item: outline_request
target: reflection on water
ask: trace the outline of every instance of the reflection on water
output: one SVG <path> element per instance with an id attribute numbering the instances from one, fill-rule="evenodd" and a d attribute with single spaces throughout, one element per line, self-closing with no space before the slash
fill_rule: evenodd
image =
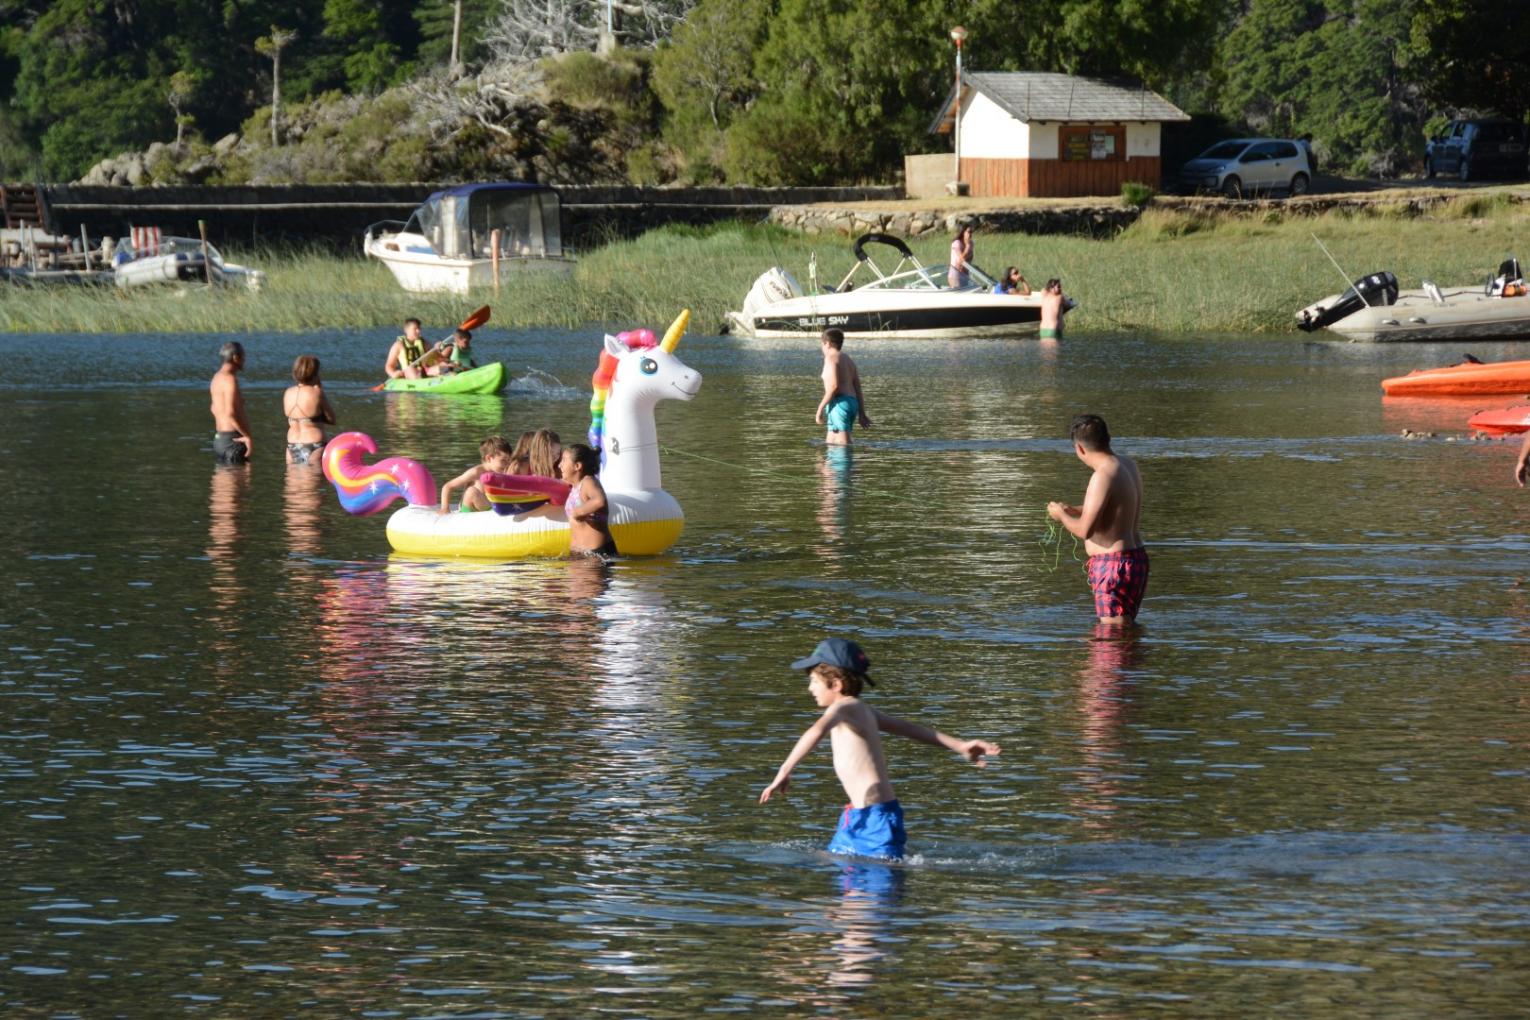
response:
<path id="1" fill-rule="evenodd" d="M 1097 836 L 1112 835 L 1115 800 L 1124 793 L 1119 776 L 1131 766 L 1124 758 L 1125 738 L 1133 704 L 1133 692 L 1129 674 L 1139 667 L 1144 656 L 1139 625 L 1109 625 L 1097 623 L 1085 646 L 1085 659 L 1077 675 L 1077 692 L 1080 720 L 1079 749 L 1083 759 L 1077 774 L 1079 790 L 1070 800 L 1085 829 Z"/>
<path id="2" fill-rule="evenodd" d="M 818 450 L 800 403 L 819 366 L 802 344 L 687 337 L 684 351 L 717 389 L 659 415 L 661 442 L 713 458 L 665 457 L 665 485 L 685 507 L 686 529 L 672 557 L 600 561 L 446 562 L 388 556 L 385 517 L 349 518 L 313 471 L 277 470 L 281 422 L 257 422 L 255 468 L 206 473 L 205 338 L 157 338 L 150 364 L 119 338 L 50 338 L 47 349 L 86 383 L 60 397 L 0 358 L 0 389 L 26 394 L 0 434 L 0 466 L 47 497 L 13 507 L 0 618 L 0 683 L 9 722 L 0 755 L 7 813 L 8 936 L 0 948 L 5 1004 L 16 1015 L 698 1016 L 710 1012 L 871 1016 L 962 1013 L 1315 1017 L 1508 1016 L 1523 1011 L 1530 858 L 1524 795 L 1530 503 L 1510 487 L 1504 445 L 1402 441 L 1376 380 L 1459 352 L 1226 339 L 1158 341 L 1128 336 L 1105 341 L 879 344 L 856 350 L 878 426 L 853 448 Z M 838 794 L 826 748 L 803 763 L 799 791 L 766 814 L 754 796 L 814 714 L 789 663 L 828 631 L 881 648 L 877 707 L 1006 746 L 985 770 L 939 754 L 893 752 L 892 779 L 912 816 L 920 855 L 899 866 L 825 860 L 820 850 Z M 527 378 L 511 400 L 374 394 L 376 345 L 298 335 L 264 339 L 251 388 L 280 388 L 293 355 L 314 349 L 346 396 L 346 424 L 445 473 L 462 469 L 506 415 L 577 437 L 588 424 L 588 391 Z M 1045 501 L 1083 486 L 1065 426 L 1076 410 L 1103 410 L 1144 470 L 1155 577 L 1143 628 L 1095 633 L 1079 562 L 1035 542 Z M 554 379 L 587 379 L 599 345 L 582 333 L 517 338 L 517 353 Z M 98 443 L 108 463 L 135 457 L 104 499 L 96 473 L 58 467 L 60 445 Z"/>
<path id="3" fill-rule="evenodd" d="M 399 392 L 384 393 L 385 422 L 390 435 L 401 449 L 442 436 L 456 437 L 465 450 L 476 450 L 476 444 L 484 438 L 502 433 L 507 398 L 500 394 L 467 394 L 445 395 Z"/>
<path id="4" fill-rule="evenodd" d="M 212 576 L 209 586 L 212 604 L 206 623 L 209 632 L 215 635 L 213 648 L 220 663 L 230 667 L 227 658 L 237 658 L 241 649 L 236 639 L 242 620 L 246 591 L 239 579 L 240 550 L 243 540 L 243 521 L 250 490 L 253 465 L 247 464 L 235 467 L 217 466 L 212 471 L 208 501 L 208 535 L 205 554 L 212 566 Z"/>
<path id="5" fill-rule="evenodd" d="M 847 446 L 825 446 L 819 455 L 818 464 L 819 479 L 817 519 L 822 540 L 815 545 L 815 553 L 827 566 L 838 567 L 844 552 L 842 548 L 850 515 L 851 489 L 853 461 L 853 447 Z"/>

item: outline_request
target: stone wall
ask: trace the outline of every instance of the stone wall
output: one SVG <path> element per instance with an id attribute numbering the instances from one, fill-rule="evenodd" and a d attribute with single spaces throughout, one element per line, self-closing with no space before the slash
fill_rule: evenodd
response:
<path id="1" fill-rule="evenodd" d="M 785 228 L 811 234 L 836 233 L 849 237 L 871 232 L 880 232 L 902 237 L 916 237 L 932 232 L 953 235 L 960 226 L 969 224 L 981 231 L 1040 234 L 1080 234 L 1102 237 L 1112 236 L 1133 223 L 1140 214 L 1138 208 L 1116 205 L 1089 205 L 1028 209 L 986 209 L 958 211 L 906 211 L 816 206 L 779 206 L 770 211 L 769 221 Z"/>
<path id="2" fill-rule="evenodd" d="M 417 183 L 394 185 L 353 184 L 338 185 L 131 187 L 71 184 L 42 186 L 57 232 L 75 237 L 83 226 L 91 236 L 121 236 L 133 225 L 159 226 L 165 234 L 197 237 L 199 220 L 205 222 L 212 242 L 238 245 L 313 244 L 337 250 L 358 251 L 366 226 L 384 220 L 405 220 L 429 193 L 452 185 Z M 564 242 L 581 248 L 612 236 L 629 236 L 650 228 L 673 223 L 699 225 L 727 220 L 761 221 L 779 204 L 899 200 L 903 190 L 896 186 L 841 188 L 660 188 L 562 187 Z"/>

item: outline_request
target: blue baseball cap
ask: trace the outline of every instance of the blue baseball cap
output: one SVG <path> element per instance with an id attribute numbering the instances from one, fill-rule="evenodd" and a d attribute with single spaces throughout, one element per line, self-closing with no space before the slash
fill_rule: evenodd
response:
<path id="1" fill-rule="evenodd" d="M 795 670 L 810 669 L 819 665 L 828 665 L 865 676 L 870 667 L 869 658 L 856 642 L 840 638 L 828 638 L 818 643 L 811 655 L 793 662 L 790 668 Z M 866 677 L 868 684 L 873 681 Z"/>

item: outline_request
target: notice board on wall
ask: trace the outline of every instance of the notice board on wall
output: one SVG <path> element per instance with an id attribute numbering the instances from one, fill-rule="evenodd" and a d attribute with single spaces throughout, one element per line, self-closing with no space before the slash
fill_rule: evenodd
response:
<path id="1" fill-rule="evenodd" d="M 1120 125 L 1067 125 L 1060 128 L 1060 157 L 1066 161 L 1116 161 L 1125 159 L 1125 127 Z"/>

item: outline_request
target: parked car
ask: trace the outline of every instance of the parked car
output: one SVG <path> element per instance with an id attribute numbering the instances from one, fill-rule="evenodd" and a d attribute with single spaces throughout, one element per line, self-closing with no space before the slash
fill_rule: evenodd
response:
<path id="1" fill-rule="evenodd" d="M 1431 179 L 1439 173 L 1457 173 L 1462 181 L 1497 175 L 1514 178 L 1530 176 L 1525 125 L 1505 118 L 1483 118 L 1479 119 L 1460 119 L 1450 122 L 1442 133 L 1429 140 L 1426 147 L 1425 174 Z"/>
<path id="2" fill-rule="evenodd" d="M 1312 176 L 1310 151 L 1304 143 L 1292 140 L 1253 138 L 1219 142 L 1182 166 L 1175 177 L 1180 188 L 1189 191 L 1215 191 L 1234 198 L 1261 192 L 1285 191 L 1294 196 L 1305 193 L 1310 187 Z"/>

